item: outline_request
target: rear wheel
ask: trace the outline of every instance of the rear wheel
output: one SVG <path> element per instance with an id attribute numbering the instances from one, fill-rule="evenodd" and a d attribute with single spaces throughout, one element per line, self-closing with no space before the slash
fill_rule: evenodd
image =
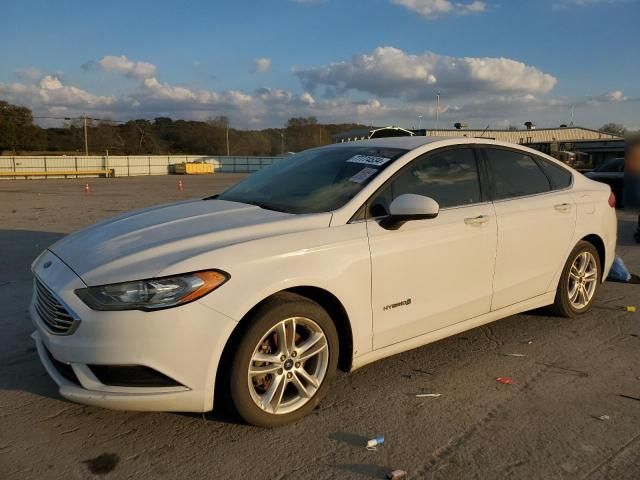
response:
<path id="1" fill-rule="evenodd" d="M 555 315 L 567 317 L 574 317 L 586 313 L 592 306 L 599 286 L 601 275 L 601 267 L 598 252 L 590 242 L 580 241 L 571 253 L 563 270 L 558 286 L 554 303 L 551 309 Z"/>
<path id="2" fill-rule="evenodd" d="M 234 407 L 243 419 L 249 423 L 264 427 L 275 427 L 298 420 L 312 411 L 318 404 L 326 392 L 329 382 L 335 374 L 338 357 L 338 337 L 333 321 L 320 305 L 304 297 L 291 293 L 284 293 L 274 296 L 259 307 L 250 320 L 251 324 L 240 342 L 233 360 L 229 386 Z"/>

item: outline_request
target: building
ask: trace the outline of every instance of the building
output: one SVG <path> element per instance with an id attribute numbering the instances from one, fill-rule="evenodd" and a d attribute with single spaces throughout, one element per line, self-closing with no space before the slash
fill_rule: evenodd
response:
<path id="1" fill-rule="evenodd" d="M 624 138 L 619 136 L 600 131 L 576 126 L 537 129 L 531 122 L 527 122 L 527 128 L 522 130 L 511 129 L 507 130 L 483 130 L 467 129 L 461 124 L 455 125 L 460 128 L 450 129 L 423 129 L 409 131 L 419 136 L 485 138 L 524 145 L 555 157 L 577 168 L 592 168 L 611 158 L 624 157 Z M 333 137 L 334 143 L 358 140 L 375 137 L 371 136 L 374 131 L 377 136 L 383 136 L 392 129 L 397 129 L 397 127 L 386 127 L 381 129 L 374 128 L 370 129 L 346 132 Z"/>

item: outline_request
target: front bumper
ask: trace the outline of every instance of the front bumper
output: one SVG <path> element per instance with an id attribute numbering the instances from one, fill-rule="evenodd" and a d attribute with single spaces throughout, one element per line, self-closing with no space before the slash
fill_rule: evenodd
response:
<path id="1" fill-rule="evenodd" d="M 89 309 L 75 294 L 74 290 L 85 286 L 81 279 L 53 254 L 47 251 L 34 265 L 34 273 L 40 281 L 58 296 L 80 321 L 74 332 L 68 335 L 57 335 L 46 326 L 35 307 L 36 295 L 32 300 L 29 312 L 37 330 L 32 336 L 35 341 L 40 359 L 48 373 L 59 387 L 59 393 L 71 401 L 119 410 L 202 412 L 212 410 L 217 367 L 225 345 L 237 322 L 196 301 L 180 307 L 152 312 L 131 311 L 111 312 L 100 312 Z M 106 385 L 95 376 L 89 365 L 127 366 L 131 365 L 147 367 L 176 381 L 175 385 L 150 387 Z M 72 376 L 62 373 L 71 369 Z M 44 264 L 50 262 L 49 267 L 44 269 Z"/>

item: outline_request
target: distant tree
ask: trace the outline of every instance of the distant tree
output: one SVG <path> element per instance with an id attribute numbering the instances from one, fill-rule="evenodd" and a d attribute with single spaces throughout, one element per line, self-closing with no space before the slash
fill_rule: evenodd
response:
<path id="1" fill-rule="evenodd" d="M 603 132 L 608 133 L 615 135 L 624 136 L 627 131 L 627 129 L 621 124 L 611 122 L 613 123 L 608 123 L 602 126 L 599 130 Z"/>
<path id="2" fill-rule="evenodd" d="M 211 126 L 217 128 L 225 128 L 229 127 L 230 122 L 228 117 L 226 116 L 215 116 L 217 117 L 212 117 L 207 119 L 206 123 Z"/>
<path id="3" fill-rule="evenodd" d="M 308 117 L 294 117 L 289 119 L 287 123 L 287 127 L 301 127 L 313 125 L 317 125 L 318 121 L 316 117 L 312 116 Z"/>
<path id="4" fill-rule="evenodd" d="M 33 118 L 31 110 L 26 107 L 13 105 L 5 101 L 0 100 L 0 150 L 10 150 L 14 152 L 25 150 L 42 150 L 46 149 L 46 136 L 41 129 L 33 124 Z"/>
<path id="5" fill-rule="evenodd" d="M 90 121 L 88 125 L 88 143 L 90 154 L 103 154 L 107 149 L 110 154 L 186 154 L 225 155 L 227 151 L 227 128 L 229 137 L 230 153 L 234 155 L 279 155 L 283 152 L 298 151 L 331 143 L 333 135 L 349 130 L 363 128 L 361 124 L 321 124 L 316 117 L 293 117 L 288 120 L 285 128 L 269 128 L 261 130 L 238 130 L 230 127 L 230 119 L 225 116 L 215 116 L 203 121 L 174 120 L 168 117 L 156 117 L 151 121 L 143 119 L 131 120 L 125 123 L 106 121 Z M 0 150 L 19 152 L 49 151 L 71 153 L 84 151 L 84 122 L 77 117 L 64 122 L 64 127 L 42 128 L 34 124 L 32 113 L 28 108 L 14 105 L 0 99 Z"/>

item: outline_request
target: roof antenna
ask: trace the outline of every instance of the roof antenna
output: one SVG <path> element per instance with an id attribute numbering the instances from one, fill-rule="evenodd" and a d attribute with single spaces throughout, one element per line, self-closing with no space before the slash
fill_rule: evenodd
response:
<path id="1" fill-rule="evenodd" d="M 482 138 L 487 131 L 490 127 L 490 124 L 488 124 L 480 136 L 476 138 Z"/>

